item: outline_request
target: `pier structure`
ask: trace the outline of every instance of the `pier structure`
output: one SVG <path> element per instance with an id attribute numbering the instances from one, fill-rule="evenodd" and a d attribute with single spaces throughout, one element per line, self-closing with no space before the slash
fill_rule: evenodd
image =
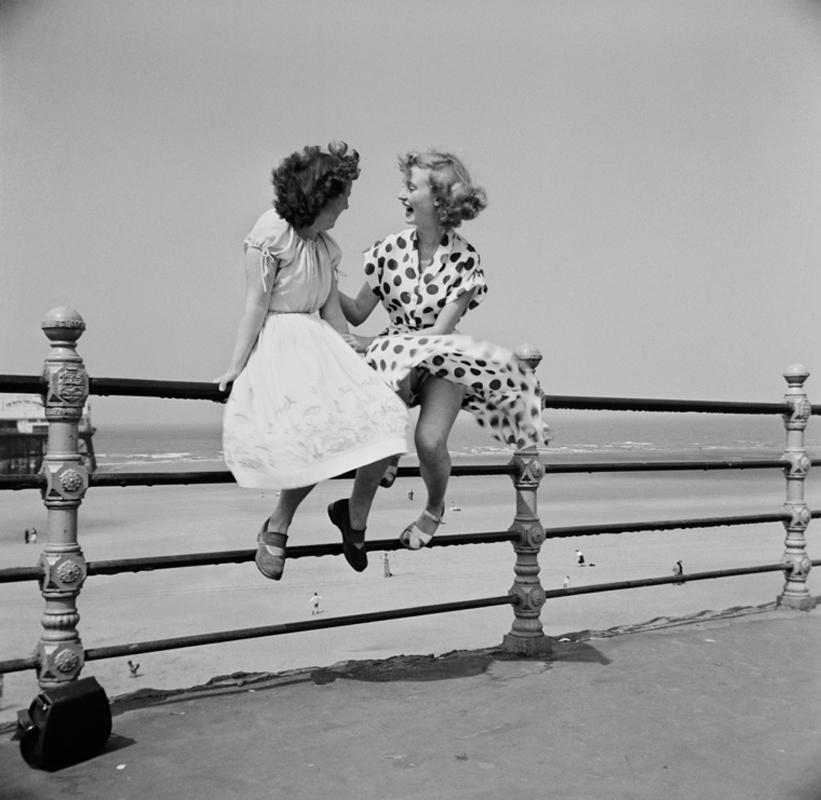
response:
<path id="1" fill-rule="evenodd" d="M 48 440 L 48 425 L 42 396 L 37 394 L 0 395 L 0 474 L 16 474 L 21 475 L 38 473 L 42 466 Z M 78 445 L 85 467 L 90 471 L 96 470 L 96 458 L 93 440 L 94 430 L 89 403 L 84 406 L 78 425 Z"/>

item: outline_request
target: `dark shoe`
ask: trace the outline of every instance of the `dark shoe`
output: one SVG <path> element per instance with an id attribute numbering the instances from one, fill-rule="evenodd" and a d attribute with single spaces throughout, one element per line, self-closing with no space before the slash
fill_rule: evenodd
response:
<path id="1" fill-rule="evenodd" d="M 328 516 L 332 523 L 340 529 L 343 541 L 343 554 L 346 560 L 353 569 L 358 572 L 364 571 L 367 566 L 367 553 L 364 546 L 365 540 L 365 529 L 357 530 L 350 526 L 349 503 L 348 499 L 342 499 L 330 504 L 327 509 Z"/>
<path id="2" fill-rule="evenodd" d="M 266 519 L 257 537 L 258 546 L 255 558 L 255 562 L 258 569 L 265 577 L 274 580 L 279 580 L 282 575 L 285 563 L 287 535 L 267 530 L 268 519 Z"/>

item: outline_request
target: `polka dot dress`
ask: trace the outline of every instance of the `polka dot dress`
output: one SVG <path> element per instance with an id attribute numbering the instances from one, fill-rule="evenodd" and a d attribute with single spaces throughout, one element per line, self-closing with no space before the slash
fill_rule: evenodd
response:
<path id="1" fill-rule="evenodd" d="M 456 333 L 444 335 L 407 335 L 432 326 L 445 306 L 467 292 L 474 292 L 467 309 L 477 308 L 487 291 L 478 253 L 467 241 L 452 230 L 444 235 L 430 265 L 419 265 L 415 229 L 408 229 L 376 243 L 365 255 L 365 278 L 390 315 L 390 326 L 370 344 L 365 354 L 366 360 L 394 390 L 399 391 L 410 406 L 416 403 L 416 389 L 427 375 L 441 378 L 466 387 L 461 408 L 469 412 L 500 441 L 518 448 L 545 443 L 538 386 L 534 375 L 520 364 L 512 352 L 494 344 Z"/>

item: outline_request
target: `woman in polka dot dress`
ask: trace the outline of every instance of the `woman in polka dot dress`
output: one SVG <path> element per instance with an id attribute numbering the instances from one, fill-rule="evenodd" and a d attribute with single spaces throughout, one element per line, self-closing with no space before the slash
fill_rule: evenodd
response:
<path id="1" fill-rule="evenodd" d="M 451 466 L 447 440 L 460 408 L 468 411 L 500 441 L 519 448 L 543 443 L 541 408 L 535 377 L 505 348 L 456 333 L 456 325 L 466 312 L 478 306 L 487 290 L 478 252 L 454 230 L 464 221 L 475 218 L 487 205 L 484 189 L 473 184 L 464 163 L 451 154 L 431 151 L 409 153 L 398 162 L 405 180 L 399 198 L 411 227 L 377 242 L 365 254 L 365 282 L 354 300 L 340 291 L 340 301 L 347 320 L 356 326 L 364 322 L 380 300 L 390 317 L 390 326 L 368 343 L 363 336 L 366 360 L 408 404 L 421 407 L 414 439 L 422 476 L 427 489 L 427 504 L 419 517 L 402 531 L 399 541 L 411 550 L 426 546 L 441 523 Z"/>

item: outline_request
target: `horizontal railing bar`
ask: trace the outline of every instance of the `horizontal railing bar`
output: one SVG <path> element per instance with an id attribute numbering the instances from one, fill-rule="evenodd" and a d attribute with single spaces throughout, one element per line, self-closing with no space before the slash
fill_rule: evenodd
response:
<path id="1" fill-rule="evenodd" d="M 43 569 L 38 566 L 31 566 L 27 567 L 20 567 L 0 568 L 0 584 L 19 582 L 30 580 L 39 580 L 43 575 Z"/>
<path id="2" fill-rule="evenodd" d="M 786 567 L 782 564 L 769 564 L 752 567 L 746 567 L 695 573 L 685 573 L 681 576 L 649 578 L 608 583 L 545 591 L 546 599 L 554 599 L 566 596 L 587 594 L 668 584 L 672 584 L 746 575 L 776 571 L 784 571 Z M 815 560 L 811 562 L 813 566 L 821 565 L 821 560 Z"/>
<path id="3" fill-rule="evenodd" d="M 39 659 L 36 657 L 28 657 L 26 658 L 12 659 L 0 661 L 0 674 L 5 674 L 23 671 L 30 669 L 37 669 L 39 666 Z"/>
<path id="4" fill-rule="evenodd" d="M 121 645 L 116 645 L 85 650 L 85 660 L 89 661 L 177 649 L 314 630 L 457 611 L 504 605 L 516 605 L 519 601 L 518 596 L 509 595 L 383 611 L 327 618 L 320 620 L 309 620 L 179 637 Z M 35 657 L 0 661 L 0 673 L 15 672 L 38 667 L 38 661 Z"/>
<path id="5" fill-rule="evenodd" d="M 0 474 L 0 490 L 9 490 L 40 489 L 45 486 L 45 479 L 42 475 L 30 473 L 18 475 Z"/>
<path id="6" fill-rule="evenodd" d="M 89 379 L 89 393 L 98 396 L 120 396 L 149 397 L 167 399 L 187 399 L 208 400 L 219 403 L 225 403 L 228 397 L 229 391 L 220 391 L 217 384 L 210 382 L 174 381 L 162 380 L 109 378 L 93 378 Z"/>
<path id="7" fill-rule="evenodd" d="M 710 527 L 735 526 L 781 522 L 791 517 L 787 512 L 782 511 L 774 513 L 747 515 L 718 516 L 699 518 L 630 522 L 558 527 L 545 529 L 546 538 L 567 538 L 592 535 L 647 531 L 662 531 Z M 821 511 L 812 512 L 813 517 L 821 516 Z"/>
<path id="8" fill-rule="evenodd" d="M 228 392 L 219 390 L 217 384 L 210 382 L 176 381 L 143 379 L 99 378 L 89 377 L 89 394 L 99 396 L 120 396 L 149 397 L 167 399 L 186 399 L 209 400 L 223 404 L 227 400 Z M 0 393 L 20 393 L 43 394 L 46 388 L 46 382 L 43 376 L 0 374 Z"/>
<path id="9" fill-rule="evenodd" d="M 735 526 L 781 522 L 791 517 L 786 511 L 776 513 L 654 521 L 645 521 L 545 528 L 546 539 L 554 539 L 629 532 L 681 530 L 709 527 Z M 254 559 L 255 549 L 239 549 L 235 550 L 91 561 L 86 564 L 87 575 L 111 575 L 129 572 L 133 573 L 200 566 L 247 563 Z M 516 541 L 519 535 L 508 530 L 445 535 L 439 534 L 430 541 L 429 547 L 442 547 L 472 544 L 487 544 Z M 341 555 L 342 543 L 287 546 L 287 559 Z M 0 569 L 0 584 L 40 579 L 43 570 L 38 566 L 4 568 Z M 370 552 L 403 550 L 402 546 L 395 538 L 366 541 L 366 550 Z M 821 509 L 811 511 L 811 518 L 821 518 Z"/>
<path id="10" fill-rule="evenodd" d="M 782 414 L 791 412 L 791 407 L 785 403 L 686 400 L 676 399 L 607 397 L 559 395 L 542 395 L 543 408 L 583 410 L 611 410 L 689 413 L 744 414 Z M 812 414 L 821 414 L 821 405 L 816 405 L 812 407 Z"/>
<path id="11" fill-rule="evenodd" d="M 253 561 L 256 553 L 254 549 L 232 550 L 106 560 L 89 561 L 86 566 L 86 575 L 113 575 L 128 572 L 134 573 L 166 569 L 245 563 Z M 508 530 L 445 535 L 437 535 L 428 546 L 439 547 L 473 544 L 487 544 L 516 541 L 519 535 Z M 310 557 L 342 555 L 342 542 L 335 543 L 293 546 L 288 546 L 286 551 L 288 560 Z M 41 579 L 43 569 L 35 567 L 0 568 L 0 584 Z M 397 539 L 366 541 L 367 552 L 394 551 L 405 549 Z"/>
<path id="12" fill-rule="evenodd" d="M 235 483 L 235 479 L 231 472 L 223 470 L 201 471 L 149 472 L 124 472 L 120 473 L 99 471 L 89 475 L 89 487 L 115 487 L 138 486 L 184 485 Z"/>
<path id="13" fill-rule="evenodd" d="M 46 387 L 46 378 L 42 375 L 32 375 L 0 374 L 0 393 L 44 394 Z"/>
<path id="14" fill-rule="evenodd" d="M 596 473 L 600 472 L 675 471 L 699 471 L 786 468 L 786 462 L 780 459 L 728 459 L 724 460 L 618 461 L 585 462 L 571 463 L 544 462 L 545 472 L 553 474 Z M 821 459 L 811 461 L 815 465 L 821 465 Z"/>
<path id="15" fill-rule="evenodd" d="M 219 643 L 312 630 L 442 613 L 501 605 L 516 605 L 519 599 L 512 595 L 401 609 L 322 619 L 322 621 L 309 620 L 228 631 L 89 649 L 85 651 L 85 660 L 89 661 Z M 545 591 L 545 599 L 556 599 L 569 596 L 738 576 L 785 570 L 784 564 L 769 564 L 752 567 L 744 567 L 663 577 L 632 580 Z M 0 661 L 0 673 L 9 673 L 38 668 L 39 662 L 36 657 Z M 821 560 L 811 560 L 812 566 L 821 566 Z"/>
<path id="16" fill-rule="evenodd" d="M 722 470 L 767 469 L 784 469 L 788 464 L 780 459 L 729 459 L 731 460 L 667 461 L 614 461 L 562 463 L 558 462 L 542 462 L 547 474 L 563 474 L 617 472 L 717 471 Z M 228 470 L 198 470 L 192 471 L 157 472 L 94 472 L 89 475 L 89 487 L 108 487 L 223 484 L 235 482 L 233 475 Z M 506 463 L 490 465 L 454 465 L 450 474 L 455 477 L 514 475 L 517 468 L 513 465 Z M 40 488 L 45 487 L 45 478 L 38 474 L 0 475 L 0 491 Z M 419 477 L 418 466 L 398 468 L 398 477 Z M 355 473 L 347 472 L 331 479 L 352 479 Z M 821 466 L 821 459 L 810 459 L 810 466 Z"/>
<path id="17" fill-rule="evenodd" d="M 683 413 L 687 412 L 729 414 L 782 414 L 791 412 L 790 406 L 785 403 L 685 400 L 679 399 L 604 397 L 565 395 L 543 395 L 543 407 L 558 409 L 646 411 Z M 91 378 L 89 380 L 89 391 L 91 395 L 150 397 L 169 399 L 198 399 L 224 403 L 228 397 L 228 392 L 220 392 L 216 384 L 208 382 L 115 378 Z M 0 374 L 0 392 L 44 393 L 45 381 L 43 376 Z M 821 405 L 811 405 L 812 415 L 821 414 Z"/>
<path id="18" fill-rule="evenodd" d="M 228 470 L 208 471 L 170 472 L 166 473 L 160 472 L 94 472 L 89 477 L 91 487 L 102 487 L 140 485 L 178 485 L 220 483 L 232 483 L 236 481 Z M 455 465 L 450 474 L 457 476 L 501 475 L 514 473 L 515 467 L 510 464 L 495 464 L 491 465 Z M 419 477 L 419 468 L 406 466 L 398 469 L 398 477 Z M 353 470 L 333 477 L 332 480 L 352 479 L 356 474 Z"/>
<path id="19" fill-rule="evenodd" d="M 513 595 L 491 597 L 376 612 L 372 612 L 313 620 L 307 620 L 195 635 L 89 649 L 85 651 L 85 659 L 89 661 L 152 652 L 184 648 L 315 630 L 458 611 L 505 605 L 515 605 L 520 601 Z M 0 670 L 4 667 L 0 661 Z"/>

